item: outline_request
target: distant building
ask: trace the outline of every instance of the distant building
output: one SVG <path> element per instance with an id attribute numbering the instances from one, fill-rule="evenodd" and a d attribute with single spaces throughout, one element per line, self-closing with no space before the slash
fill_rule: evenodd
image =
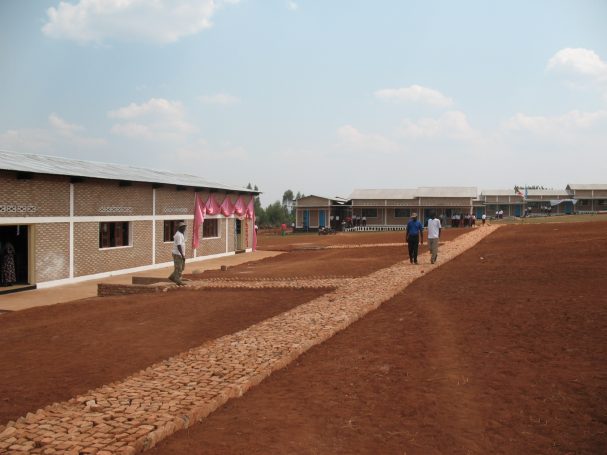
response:
<path id="1" fill-rule="evenodd" d="M 475 215 L 478 219 L 484 214 L 493 218 L 498 211 L 503 211 L 503 217 L 522 217 L 527 209 L 531 215 L 555 215 L 577 213 L 598 213 L 607 211 L 607 184 L 570 184 L 564 190 L 544 189 L 521 189 L 518 193 L 513 189 L 500 189 L 482 190 L 479 196 L 476 187 L 428 187 L 392 189 L 354 189 L 348 199 L 309 196 L 293 201 L 296 208 L 296 229 L 301 230 L 308 230 L 327 225 L 327 220 L 337 229 L 343 227 L 341 223 L 334 223 L 335 219 L 350 220 L 344 227 L 360 230 L 391 230 L 404 228 L 412 213 L 416 212 L 420 221 L 425 222 L 431 212 L 442 218 L 448 226 L 453 216 Z"/>
<path id="2" fill-rule="evenodd" d="M 296 230 L 301 231 L 317 230 L 322 227 L 330 227 L 336 230 L 341 230 L 342 222 L 350 213 L 350 208 L 346 204 L 346 200 L 338 197 L 332 198 L 322 196 L 310 195 L 299 198 L 293 202 L 295 213 L 295 226 Z"/>
<path id="3" fill-rule="evenodd" d="M 424 222 L 432 212 L 447 219 L 456 214 L 460 215 L 471 214 L 473 209 L 474 201 L 477 197 L 477 189 L 473 187 L 420 187 L 415 189 L 355 189 L 350 196 L 353 216 L 367 218 L 367 226 L 383 225 L 388 226 L 402 226 L 406 225 L 412 213 L 417 212 L 419 221 Z"/>
<path id="4" fill-rule="evenodd" d="M 43 287 L 172 265 L 172 240 L 178 221 L 187 222 L 187 259 L 193 261 L 234 254 L 238 251 L 250 251 L 253 243 L 253 221 L 239 216 L 207 215 L 200 233 L 200 248 L 192 250 L 192 230 L 195 193 L 199 193 L 204 202 L 212 198 L 219 205 L 227 199 L 234 203 L 248 204 L 257 191 L 208 182 L 196 176 L 111 164 L 90 162 L 38 155 L 28 155 L 0 151 L 0 249 L 9 242 L 14 246 L 18 283 L 33 284 Z"/>
<path id="5" fill-rule="evenodd" d="M 590 212 L 590 213 L 607 211 L 607 184 L 568 184 L 566 190 L 571 198 L 577 200 L 576 207 L 576 212 L 581 213 Z"/>

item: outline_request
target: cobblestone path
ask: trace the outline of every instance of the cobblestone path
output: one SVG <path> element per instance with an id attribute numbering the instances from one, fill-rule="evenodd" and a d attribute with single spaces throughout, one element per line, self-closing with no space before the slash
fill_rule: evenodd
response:
<path id="1" fill-rule="evenodd" d="M 154 446 L 157 442 L 205 417 L 230 399 L 241 395 L 275 371 L 285 366 L 311 347 L 328 339 L 406 288 L 414 280 L 460 254 L 497 228 L 493 226 L 476 229 L 443 245 L 439 253 L 439 264 L 428 264 L 428 255 L 424 254 L 419 267 L 402 262 L 360 278 L 341 280 L 336 289 L 305 304 L 236 333 L 212 341 L 154 365 L 119 382 L 106 385 L 65 402 L 53 404 L 0 427 L 0 454 L 134 454 Z"/>

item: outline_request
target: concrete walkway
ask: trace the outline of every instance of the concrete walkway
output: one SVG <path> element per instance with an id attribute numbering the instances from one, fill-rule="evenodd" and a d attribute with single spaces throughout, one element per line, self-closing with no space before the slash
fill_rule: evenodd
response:
<path id="1" fill-rule="evenodd" d="M 268 319 L 239 332 L 216 339 L 152 366 L 125 379 L 99 388 L 65 402 L 53 404 L 0 427 L 0 453 L 43 455 L 60 454 L 132 455 L 150 448 L 166 437 L 201 420 L 230 399 L 241 395 L 275 371 L 285 366 L 311 347 L 328 339 L 406 288 L 411 283 L 472 247 L 497 227 L 488 227 L 474 230 L 447 243 L 440 251 L 439 262 L 431 266 L 427 253 L 420 258 L 420 266 L 415 266 L 405 261 L 363 277 L 349 280 L 335 290 L 284 313 Z"/>
<path id="2" fill-rule="evenodd" d="M 97 296 L 97 285 L 101 283 L 124 284 L 131 284 L 133 276 L 160 277 L 168 277 L 172 271 L 172 267 L 168 267 L 129 274 L 117 275 L 106 278 L 86 281 L 79 283 L 59 286 L 50 288 L 25 291 L 0 296 L 0 311 L 17 311 L 40 306 L 50 305 Z M 196 270 L 201 271 L 219 269 L 222 265 L 233 266 L 270 257 L 276 256 L 283 253 L 275 251 L 255 251 L 255 252 L 240 254 L 202 261 L 193 262 L 186 265 L 186 273 Z"/>

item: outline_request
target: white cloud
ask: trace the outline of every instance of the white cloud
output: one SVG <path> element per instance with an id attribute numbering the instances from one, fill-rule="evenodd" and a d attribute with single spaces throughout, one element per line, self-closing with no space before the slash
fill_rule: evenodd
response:
<path id="1" fill-rule="evenodd" d="M 181 103 L 159 98 L 153 98 L 146 102 L 141 104 L 132 103 L 124 107 L 108 112 L 108 117 L 114 119 L 125 121 L 114 124 L 111 129 L 112 133 L 133 138 L 141 138 L 147 140 L 178 140 L 183 139 L 197 131 L 196 127 L 187 121 L 185 109 Z"/>
<path id="2" fill-rule="evenodd" d="M 171 43 L 177 41 L 183 37 L 196 34 L 212 26 L 211 18 L 224 3 L 234 4 L 239 0 L 81 0 L 74 4 L 62 0 L 57 7 L 47 9 L 48 21 L 41 30 L 49 37 L 72 40 L 81 43 L 100 43 L 110 39 L 125 41 L 139 41 L 161 43 Z"/>
<path id="3" fill-rule="evenodd" d="M 436 118 L 424 118 L 414 121 L 407 119 L 403 119 L 400 132 L 404 137 L 414 139 L 428 138 L 437 139 L 474 140 L 480 138 L 480 134 L 470 126 L 466 114 L 460 111 L 449 111 Z"/>
<path id="4" fill-rule="evenodd" d="M 578 133 L 607 127 L 607 111 L 603 110 L 592 112 L 582 112 L 574 110 L 563 115 L 550 117 L 544 116 L 530 116 L 522 113 L 518 113 L 506 121 L 503 125 L 503 130 L 511 132 L 527 132 L 548 137 L 561 136 L 565 134 Z"/>
<path id="5" fill-rule="evenodd" d="M 426 104 L 437 107 L 445 108 L 453 105 L 453 100 L 436 90 L 418 85 L 412 85 L 408 87 L 392 89 L 382 89 L 375 92 L 375 96 L 380 99 L 397 102 Z"/>
<path id="6" fill-rule="evenodd" d="M 600 80 L 607 80 L 607 63 L 602 60 L 598 54 L 591 50 L 582 48 L 565 48 L 560 50 L 551 57 L 547 65 L 547 69 L 551 71 L 564 71 L 591 77 Z"/>
<path id="7" fill-rule="evenodd" d="M 51 113 L 48 118 L 49 128 L 26 128 L 12 129 L 0 134 L 0 148 L 17 151 L 26 151 L 38 153 L 47 152 L 54 152 L 65 147 L 75 146 L 88 148 L 100 146 L 107 143 L 105 139 L 87 136 L 84 133 L 86 129 L 82 126 L 68 122 L 55 113 Z"/>
<path id="8" fill-rule="evenodd" d="M 398 150 L 398 145 L 392 141 L 378 134 L 366 134 L 361 132 L 351 125 L 345 125 L 337 129 L 337 133 L 343 145 L 351 149 L 378 152 L 389 153 Z"/>
<path id="9" fill-rule="evenodd" d="M 298 10 L 299 6 L 295 1 L 293 1 L 291 0 L 287 2 L 287 6 L 291 11 L 295 11 Z"/>
<path id="10" fill-rule="evenodd" d="M 240 102 L 240 99 L 237 97 L 229 94 L 221 93 L 210 95 L 204 95 L 198 98 L 204 104 L 228 106 L 236 104 Z"/>
<path id="11" fill-rule="evenodd" d="M 73 136 L 78 132 L 84 129 L 82 126 L 74 124 L 69 123 L 54 113 L 51 113 L 48 118 L 50 125 L 63 135 L 68 136 Z"/>

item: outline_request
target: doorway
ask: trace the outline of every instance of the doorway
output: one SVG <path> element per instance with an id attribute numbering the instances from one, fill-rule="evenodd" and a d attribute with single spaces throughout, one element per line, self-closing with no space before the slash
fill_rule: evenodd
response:
<path id="1" fill-rule="evenodd" d="M 0 227 L 0 287 L 6 287 L 16 285 L 25 285 L 29 284 L 29 263 L 28 238 L 29 230 L 27 225 L 5 225 Z"/>
<path id="2" fill-rule="evenodd" d="M 243 252 L 244 250 L 243 246 L 242 245 L 243 241 L 242 234 L 242 220 L 236 218 L 235 221 L 235 250 L 238 254 L 238 252 Z"/>

